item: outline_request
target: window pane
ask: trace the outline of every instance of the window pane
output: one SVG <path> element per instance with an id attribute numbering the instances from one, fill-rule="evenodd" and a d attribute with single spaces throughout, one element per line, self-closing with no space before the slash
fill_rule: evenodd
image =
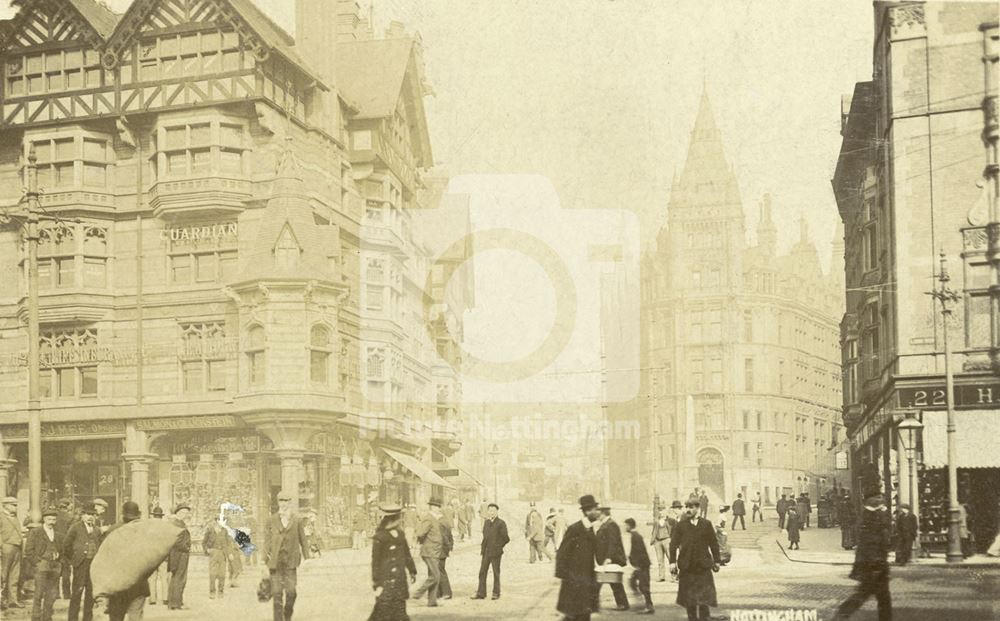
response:
<path id="1" fill-rule="evenodd" d="M 30 74 L 43 72 L 42 55 L 38 54 L 29 56 L 26 59 L 26 65 L 27 67 L 26 72 Z"/>
<path id="2" fill-rule="evenodd" d="M 38 263 L 38 267 L 39 285 L 42 287 L 48 287 L 52 286 L 52 273 L 50 260 L 44 259 L 40 259 Z"/>
<path id="3" fill-rule="evenodd" d="M 990 310 L 990 296 L 969 296 L 967 310 L 968 316 L 967 324 L 968 328 L 968 347 L 987 347 L 991 345 Z"/>
<path id="4" fill-rule="evenodd" d="M 181 37 L 180 50 L 181 54 L 196 54 L 199 50 L 198 37 L 197 33 L 192 35 L 186 35 Z"/>
<path id="5" fill-rule="evenodd" d="M 202 73 L 211 73 L 220 71 L 221 62 L 220 59 L 221 54 L 217 53 L 207 53 L 202 56 Z"/>
<path id="6" fill-rule="evenodd" d="M 221 144 L 225 146 L 242 147 L 243 141 L 243 132 L 242 127 L 238 125 L 222 124 L 220 127 L 220 132 Z"/>
<path id="7" fill-rule="evenodd" d="M 187 159 L 186 152 L 180 151 L 182 152 L 172 152 L 166 154 L 167 168 L 167 174 L 171 176 L 181 176 L 187 174 Z"/>
<path id="8" fill-rule="evenodd" d="M 66 88 L 73 89 L 83 88 L 83 75 L 80 70 L 66 71 Z"/>
<path id="9" fill-rule="evenodd" d="M 226 386 L 227 368 L 225 361 L 219 360 L 208 361 L 208 371 L 207 386 L 208 390 L 225 390 Z"/>
<path id="10" fill-rule="evenodd" d="M 60 71 L 63 67 L 62 56 L 61 52 L 50 52 L 45 55 L 45 63 L 46 71 Z"/>
<path id="11" fill-rule="evenodd" d="M 83 51 L 79 50 L 65 51 L 65 69 L 73 69 L 80 68 L 83 63 Z"/>
<path id="12" fill-rule="evenodd" d="M 44 85 L 45 81 L 43 76 L 33 76 L 29 77 L 28 86 L 28 90 L 29 94 L 36 94 L 44 92 Z"/>
<path id="13" fill-rule="evenodd" d="M 329 347 L 329 331 L 325 328 L 321 326 L 316 326 L 312 328 L 310 336 L 310 343 L 313 347 L 324 348 Z"/>
<path id="14" fill-rule="evenodd" d="M 73 397 L 76 393 L 76 368 L 65 368 L 56 370 L 59 397 Z"/>
<path id="15" fill-rule="evenodd" d="M 97 367 L 85 367 L 80 369 L 81 375 L 81 396 L 96 396 L 98 392 L 98 372 Z"/>
<path id="16" fill-rule="evenodd" d="M 264 379 L 264 352 L 255 352 L 248 355 L 250 378 L 250 383 L 253 385 L 259 385 L 263 383 Z"/>
<path id="17" fill-rule="evenodd" d="M 159 39 L 160 51 L 160 57 L 170 57 L 177 56 L 179 51 L 179 42 L 177 36 L 164 36 Z"/>
<path id="18" fill-rule="evenodd" d="M 223 282 L 227 282 L 236 277 L 237 259 L 237 254 L 234 252 L 227 252 L 225 253 L 220 253 L 220 280 Z"/>
<path id="19" fill-rule="evenodd" d="M 101 86 L 101 69 L 87 69 L 85 73 L 86 73 L 86 87 L 90 88 L 97 87 Z"/>
<path id="20" fill-rule="evenodd" d="M 210 171 L 211 151 L 208 149 L 203 149 L 199 150 L 191 150 L 191 173 L 206 173 Z"/>
<path id="21" fill-rule="evenodd" d="M 260 327 L 255 327 L 248 332 L 248 346 L 252 349 L 264 348 L 264 330 Z"/>
<path id="22" fill-rule="evenodd" d="M 191 259 L 189 255 L 178 255 L 171 257 L 171 280 L 175 283 L 189 283 L 191 274 Z"/>
<path id="23" fill-rule="evenodd" d="M 91 162 L 105 162 L 107 159 L 107 143 L 103 140 L 85 138 L 83 143 L 84 145 L 84 159 Z"/>
<path id="24" fill-rule="evenodd" d="M 220 153 L 220 164 L 221 172 L 225 173 L 238 174 L 242 174 L 242 156 L 241 152 L 237 151 L 222 150 Z"/>
<path id="25" fill-rule="evenodd" d="M 83 166 L 84 174 L 84 184 L 91 187 L 106 188 L 107 184 L 106 166 L 101 164 L 86 164 Z"/>
<path id="26" fill-rule="evenodd" d="M 60 72 L 56 74 L 49 74 L 47 77 L 47 88 L 49 92 L 65 90 L 65 85 L 63 76 Z"/>
<path id="27" fill-rule="evenodd" d="M 197 125 L 192 125 L 190 129 L 191 131 L 191 145 L 194 146 L 211 144 L 211 132 L 209 124 L 199 124 Z"/>
<path id="28" fill-rule="evenodd" d="M 203 365 L 202 361 L 198 361 L 186 362 L 182 363 L 182 373 L 183 389 L 184 393 L 200 392 L 204 390 L 203 385 L 202 369 Z"/>
<path id="29" fill-rule="evenodd" d="M 216 276 L 216 257 L 214 254 L 196 255 L 196 281 L 203 282 L 215 280 Z"/>
<path id="30" fill-rule="evenodd" d="M 47 163 L 52 161 L 52 150 L 50 141 L 46 140 L 45 141 L 33 142 L 32 145 L 34 148 L 38 163 Z"/>
<path id="31" fill-rule="evenodd" d="M 85 264 L 84 279 L 84 286 L 102 288 L 106 286 L 106 266 L 105 259 L 101 258 L 88 257 L 84 259 Z"/>
<path id="32" fill-rule="evenodd" d="M 54 378 L 53 369 L 41 369 L 39 375 L 39 384 L 38 389 L 40 398 L 50 398 L 52 395 L 52 383 Z"/>
<path id="33" fill-rule="evenodd" d="M 74 163 L 64 163 L 62 164 L 57 164 L 53 167 L 54 173 L 54 187 L 65 187 L 74 185 Z"/>
<path id="34" fill-rule="evenodd" d="M 165 146 L 169 149 L 181 148 L 186 146 L 186 129 L 185 125 L 180 127 L 170 127 L 165 130 Z"/>
<path id="35" fill-rule="evenodd" d="M 327 352 L 315 351 L 310 351 L 310 370 L 311 380 L 313 383 L 326 384 L 328 380 L 328 361 L 329 355 Z"/>
<path id="36" fill-rule="evenodd" d="M 240 69 L 239 52 L 235 51 L 223 53 L 223 65 L 222 67 L 223 71 L 234 71 Z"/>
<path id="37" fill-rule="evenodd" d="M 92 228 L 85 231 L 84 242 L 84 252 L 87 254 L 93 254 L 104 255 L 106 252 L 106 233 L 100 229 Z"/>
<path id="38" fill-rule="evenodd" d="M 25 94 L 25 82 L 23 78 L 13 78 L 8 80 L 8 92 L 10 96 L 19 96 Z"/>
<path id="39" fill-rule="evenodd" d="M 219 50 L 221 43 L 221 34 L 218 32 L 206 32 L 201 34 L 201 52 L 211 52 Z"/>
<path id="40" fill-rule="evenodd" d="M 58 269 L 57 286 L 62 287 L 70 287 L 74 285 L 75 258 L 57 259 Z"/>
<path id="41" fill-rule="evenodd" d="M 54 160 L 59 161 L 63 161 L 76 159 L 77 155 L 75 147 L 75 142 L 73 138 L 55 140 L 54 143 L 55 153 Z"/>
<path id="42" fill-rule="evenodd" d="M 195 55 L 190 55 L 181 57 L 181 65 L 183 74 L 188 76 L 195 75 L 202 73 L 200 56 Z"/>
<path id="43" fill-rule="evenodd" d="M 159 69 L 158 60 L 154 58 L 150 60 L 144 60 L 140 62 L 140 81 L 150 81 L 159 79 L 160 74 Z"/>
<path id="44" fill-rule="evenodd" d="M 239 44 L 239 40 L 237 34 L 233 31 L 227 31 L 222 33 L 222 47 L 225 49 L 232 49 L 237 48 Z"/>

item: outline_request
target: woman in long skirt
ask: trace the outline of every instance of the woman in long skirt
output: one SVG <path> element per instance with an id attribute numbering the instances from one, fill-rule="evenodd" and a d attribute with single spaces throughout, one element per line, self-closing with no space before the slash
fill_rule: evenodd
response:
<path id="1" fill-rule="evenodd" d="M 799 549 L 800 537 L 800 530 L 802 526 L 802 519 L 797 510 L 790 507 L 786 517 L 786 528 L 789 540 L 789 549 Z"/>
<path id="2" fill-rule="evenodd" d="M 707 621 L 709 617 L 710 607 L 718 606 L 713 574 L 719 570 L 721 559 L 719 545 L 714 529 L 708 520 L 699 517 L 700 506 L 696 500 L 688 500 L 685 504 L 685 509 L 682 519 L 672 532 L 669 549 L 670 569 L 673 574 L 679 572 L 678 594 L 675 602 L 686 609 L 689 621 Z"/>
<path id="3" fill-rule="evenodd" d="M 408 585 L 415 581 L 417 571 L 405 536 L 401 527 L 402 519 L 401 515 L 402 509 L 399 505 L 382 506 L 383 517 L 373 537 L 372 556 L 372 578 L 376 601 L 368 621 L 410 621 L 405 608 L 409 595 Z"/>

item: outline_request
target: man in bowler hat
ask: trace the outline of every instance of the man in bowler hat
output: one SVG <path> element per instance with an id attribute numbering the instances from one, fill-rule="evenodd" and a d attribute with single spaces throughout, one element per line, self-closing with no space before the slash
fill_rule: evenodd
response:
<path id="1" fill-rule="evenodd" d="M 73 523 L 68 530 L 64 547 L 65 566 L 72 567 L 72 583 L 68 621 L 78 621 L 82 607 L 83 621 L 92 621 L 94 600 L 90 575 L 90 564 L 96 553 L 102 537 L 96 523 L 96 509 L 92 503 L 83 507 L 80 520 Z"/>
<path id="2" fill-rule="evenodd" d="M 48 508 L 42 512 L 42 526 L 31 530 L 28 535 L 25 547 L 25 558 L 30 567 L 35 567 L 34 576 L 35 584 L 32 613 L 32 621 L 51 621 L 54 603 L 58 597 L 59 581 L 62 566 L 61 559 L 64 541 L 61 534 L 54 530 L 58 514 L 56 508 Z"/>

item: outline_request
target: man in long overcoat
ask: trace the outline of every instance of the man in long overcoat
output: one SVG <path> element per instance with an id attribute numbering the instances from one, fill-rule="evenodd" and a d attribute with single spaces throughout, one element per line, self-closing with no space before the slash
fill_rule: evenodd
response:
<path id="1" fill-rule="evenodd" d="M 561 582 L 557 606 L 557 610 L 564 615 L 563 621 L 590 621 L 593 601 L 592 595 L 596 588 L 595 571 L 596 537 L 593 527 L 601 515 L 596 501 L 592 495 L 584 495 L 579 500 L 582 518 L 568 527 L 557 551 L 555 575 Z"/>
<path id="2" fill-rule="evenodd" d="M 92 503 L 83 507 L 81 518 L 69 527 L 65 541 L 63 558 L 67 560 L 64 566 L 72 567 L 72 583 L 68 621 L 78 621 L 82 607 L 83 621 L 92 621 L 94 604 L 92 584 L 90 577 L 90 563 L 95 556 L 101 540 L 101 536 L 96 524 L 96 510 Z"/>
<path id="3" fill-rule="evenodd" d="M 718 606 L 713 573 L 718 571 L 721 560 L 720 551 L 714 528 L 707 520 L 700 518 L 700 503 L 689 501 L 685 505 L 685 511 L 681 520 L 672 532 L 669 553 L 671 572 L 679 572 L 679 579 L 676 603 L 686 609 L 689 621 L 708 621 L 711 606 Z"/>
<path id="4" fill-rule="evenodd" d="M 602 506 L 599 521 L 599 525 L 596 530 L 597 545 L 596 552 L 596 560 L 598 565 L 603 565 L 611 563 L 624 567 L 627 563 L 620 527 L 610 516 L 610 507 Z M 629 603 L 623 584 L 619 583 L 610 584 L 618 610 L 623 611 L 629 609 Z M 599 610 L 601 584 L 599 582 L 593 593 L 593 607 L 595 611 Z"/>
<path id="5" fill-rule="evenodd" d="M 916 516 L 910 510 L 910 505 L 905 503 L 900 506 L 900 510 L 897 517 L 896 534 L 896 551 L 895 560 L 898 565 L 905 565 L 910 561 L 912 553 L 913 544 L 916 539 L 918 532 L 918 524 Z"/>
<path id="6" fill-rule="evenodd" d="M 785 529 L 785 517 L 789 506 L 789 502 L 785 494 L 782 494 L 780 499 L 776 503 L 776 511 L 779 517 L 778 525 L 779 529 Z"/>
<path id="7" fill-rule="evenodd" d="M 304 520 L 295 514 L 292 504 L 293 496 L 289 491 L 280 491 L 277 497 L 278 511 L 270 516 L 266 524 L 264 548 L 264 559 L 267 566 L 272 584 L 274 621 L 291 621 L 294 610 L 294 605 L 297 598 L 297 569 L 303 559 L 310 558 L 309 543 Z"/>
<path id="8" fill-rule="evenodd" d="M 402 507 L 395 505 L 385 505 L 381 509 L 384 516 L 373 537 L 372 548 L 372 582 L 377 602 L 368 621 L 408 621 L 409 617 L 406 612 L 406 601 L 409 596 L 408 584 L 415 583 L 417 571 L 402 529 Z"/>
<path id="9" fill-rule="evenodd" d="M 545 522 L 540 513 L 532 502 L 530 506 L 530 510 L 526 517 L 525 526 L 525 536 L 529 544 L 529 562 L 532 563 L 542 560 L 543 555 L 551 561 L 553 557 L 544 546 L 545 536 Z"/>
<path id="10" fill-rule="evenodd" d="M 850 578 L 858 581 L 857 590 L 840 605 L 834 617 L 835 621 L 847 619 L 856 611 L 873 595 L 877 600 L 879 621 L 891 621 L 892 615 L 891 597 L 889 586 L 889 574 L 888 555 L 890 547 L 891 521 L 881 494 L 866 498 L 856 549 L 855 559 Z"/>

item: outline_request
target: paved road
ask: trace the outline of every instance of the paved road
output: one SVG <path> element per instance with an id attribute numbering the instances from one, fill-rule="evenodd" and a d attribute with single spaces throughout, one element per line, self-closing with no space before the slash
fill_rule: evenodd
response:
<path id="1" fill-rule="evenodd" d="M 735 548 L 733 564 L 723 568 L 716 578 L 721 607 L 713 612 L 718 618 L 738 610 L 816 610 L 818 620 L 830 619 L 837 604 L 851 592 L 854 583 L 846 578 L 847 568 L 840 566 L 794 563 L 787 561 L 773 542 L 779 531 L 771 527 L 754 526 L 750 532 L 754 537 L 737 536 L 740 542 L 759 540 L 760 548 Z M 456 599 L 442 601 L 439 608 L 428 608 L 425 602 L 410 601 L 411 618 L 429 620 L 559 619 L 554 609 L 558 588 L 551 562 L 529 564 L 523 539 L 509 545 L 503 564 L 503 594 L 499 601 L 467 599 L 475 590 L 478 567 L 478 545 L 460 544 L 449 564 Z M 893 568 L 892 588 L 897 621 L 993 621 L 1000 618 L 1000 577 L 997 570 L 947 569 L 928 567 Z M 364 554 L 339 552 L 306 562 L 301 569 L 295 619 L 301 621 L 364 621 L 372 604 L 369 569 Z M 170 613 L 158 605 L 145 608 L 148 621 L 269 620 L 271 604 L 259 604 L 254 597 L 259 570 L 249 567 L 238 588 L 228 590 L 223 600 L 208 600 L 205 558 L 194 557 L 185 601 L 191 610 Z M 677 588 L 670 582 L 653 582 L 653 595 L 658 614 L 648 618 L 631 613 L 605 612 L 596 618 L 619 620 L 650 618 L 680 621 L 686 618 L 682 609 L 673 603 Z M 855 616 L 858 621 L 875 621 L 874 601 Z M 55 619 L 66 619 L 66 602 L 60 599 Z M 6 615 L 2 619 L 27 619 L 27 614 Z M 605 591 L 605 606 L 613 606 L 610 593 Z"/>

